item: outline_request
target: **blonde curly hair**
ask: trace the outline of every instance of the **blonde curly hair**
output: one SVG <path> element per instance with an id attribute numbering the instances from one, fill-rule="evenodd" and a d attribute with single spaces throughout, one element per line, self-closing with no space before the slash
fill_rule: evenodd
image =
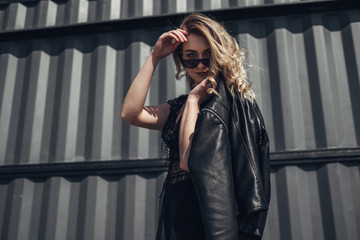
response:
<path id="1" fill-rule="evenodd" d="M 217 86 L 215 78 L 221 73 L 225 79 L 228 90 L 234 95 L 234 89 L 237 89 L 242 97 L 247 99 L 252 102 L 255 98 L 255 94 L 251 88 L 251 84 L 247 80 L 247 72 L 245 66 L 247 66 L 245 55 L 249 52 L 240 49 L 235 39 L 229 35 L 222 24 L 200 13 L 192 13 L 185 17 L 180 27 L 182 29 L 189 33 L 194 33 L 203 36 L 208 41 L 211 51 L 210 69 L 208 78 L 212 86 L 208 92 L 218 94 L 215 90 Z M 176 67 L 176 78 L 179 79 L 185 74 L 188 83 L 190 88 L 195 87 L 195 82 L 186 72 L 184 67 L 181 63 L 182 51 L 182 44 L 180 44 L 176 51 L 172 52 Z"/>

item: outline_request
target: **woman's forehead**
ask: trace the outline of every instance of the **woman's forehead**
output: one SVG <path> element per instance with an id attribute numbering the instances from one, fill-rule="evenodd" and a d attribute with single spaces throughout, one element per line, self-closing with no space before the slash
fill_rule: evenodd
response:
<path id="1" fill-rule="evenodd" d="M 193 50 L 199 52 L 205 51 L 209 49 L 210 48 L 209 44 L 206 39 L 202 35 L 192 33 L 188 35 L 187 38 L 188 41 L 183 43 L 183 49 L 184 51 L 189 50 Z"/>

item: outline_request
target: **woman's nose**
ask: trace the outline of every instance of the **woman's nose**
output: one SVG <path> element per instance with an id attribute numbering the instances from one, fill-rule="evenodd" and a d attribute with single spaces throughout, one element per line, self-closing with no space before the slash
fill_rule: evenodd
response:
<path id="1" fill-rule="evenodd" d="M 206 67 L 202 62 L 201 60 L 197 66 L 198 68 L 202 68 Z"/>

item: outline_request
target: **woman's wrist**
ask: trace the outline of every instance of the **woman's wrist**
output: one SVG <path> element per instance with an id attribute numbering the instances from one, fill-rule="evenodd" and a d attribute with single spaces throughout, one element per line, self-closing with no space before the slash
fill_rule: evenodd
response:
<path id="1" fill-rule="evenodd" d="M 193 109 L 192 111 L 200 112 L 199 111 L 200 107 L 200 99 L 196 98 L 194 95 L 194 97 L 188 96 L 186 103 L 185 103 L 187 108 L 189 109 Z"/>
<path id="2" fill-rule="evenodd" d="M 155 52 L 152 50 L 149 55 L 148 57 L 151 58 L 151 59 L 153 63 L 155 67 L 161 59 L 161 57 L 160 57 L 153 53 Z"/>
<path id="3" fill-rule="evenodd" d="M 189 104 L 199 105 L 199 98 L 195 96 L 190 94 L 187 99 L 186 103 Z"/>

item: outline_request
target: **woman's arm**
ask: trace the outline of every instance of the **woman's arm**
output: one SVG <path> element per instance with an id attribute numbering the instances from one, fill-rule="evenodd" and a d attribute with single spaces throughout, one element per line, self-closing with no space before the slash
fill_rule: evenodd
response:
<path id="1" fill-rule="evenodd" d="M 121 115 L 122 119 L 130 124 L 151 129 L 160 130 L 162 129 L 167 117 L 169 113 L 169 104 L 164 104 L 157 106 L 144 106 L 153 73 L 159 61 L 164 57 L 174 51 L 179 44 L 187 40 L 185 36 L 187 33 L 181 29 L 167 32 L 161 35 L 155 45 L 153 50 L 148 57 L 130 87 L 124 101 Z M 177 40 L 173 44 L 173 39 Z"/>
<path id="2" fill-rule="evenodd" d="M 147 58 L 144 64 L 132 83 L 130 87 L 124 100 L 123 106 L 121 114 L 122 119 L 129 123 L 133 125 L 147 128 L 152 129 L 160 130 L 165 121 L 169 111 L 169 106 L 166 104 L 155 106 L 146 107 L 144 106 L 153 73 L 157 64 L 161 58 L 155 56 L 152 51 Z"/>
<path id="3" fill-rule="evenodd" d="M 195 128 L 196 123 L 200 109 L 200 105 L 210 96 L 207 92 L 208 87 L 209 88 L 207 79 L 205 79 L 199 84 L 190 92 L 185 105 L 180 125 L 179 136 L 179 141 L 180 163 L 180 168 L 186 171 L 189 171 L 188 164 L 188 159 L 190 152 L 192 142 L 192 138 Z"/>
<path id="4" fill-rule="evenodd" d="M 195 128 L 195 126 L 197 119 L 199 111 L 200 111 L 198 102 L 194 99 L 188 99 L 186 102 L 183 113 L 180 125 L 179 138 L 180 163 L 180 168 L 186 171 L 189 171 L 188 166 L 187 164 L 191 146 L 192 138 Z"/>

